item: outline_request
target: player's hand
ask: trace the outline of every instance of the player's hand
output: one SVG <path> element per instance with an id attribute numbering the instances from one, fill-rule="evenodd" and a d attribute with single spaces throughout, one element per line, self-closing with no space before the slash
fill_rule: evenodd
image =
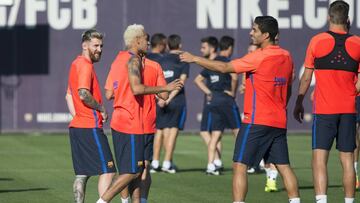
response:
<path id="1" fill-rule="evenodd" d="M 180 79 L 177 79 L 175 80 L 170 83 L 166 85 L 166 89 L 169 93 L 170 92 L 174 90 L 180 90 L 182 89 L 184 84 L 183 83 Z"/>
<path id="2" fill-rule="evenodd" d="M 206 97 L 207 103 L 210 103 L 212 99 L 212 93 L 208 93 L 210 94 L 206 94 Z"/>
<path id="3" fill-rule="evenodd" d="M 104 106 L 103 105 L 100 112 L 102 116 L 102 122 L 105 123 L 108 119 L 108 115 L 106 110 Z"/>
<path id="4" fill-rule="evenodd" d="M 195 56 L 188 52 L 181 52 L 183 53 L 179 54 L 179 57 L 182 62 L 193 63 L 195 58 Z"/>
<path id="5" fill-rule="evenodd" d="M 166 106 L 166 101 L 162 100 L 164 99 L 159 99 L 157 103 L 160 108 L 162 108 Z"/>
<path id="6" fill-rule="evenodd" d="M 234 97 L 234 95 L 231 91 L 227 90 L 224 90 L 224 93 L 232 97 Z"/>
<path id="7" fill-rule="evenodd" d="M 242 94 L 244 94 L 245 90 L 245 84 L 240 84 L 239 88 L 237 89 L 239 89 L 239 93 Z"/>
<path id="8" fill-rule="evenodd" d="M 304 108 L 302 104 L 296 104 L 296 106 L 295 106 L 293 114 L 295 119 L 299 122 L 302 123 L 304 115 Z"/>

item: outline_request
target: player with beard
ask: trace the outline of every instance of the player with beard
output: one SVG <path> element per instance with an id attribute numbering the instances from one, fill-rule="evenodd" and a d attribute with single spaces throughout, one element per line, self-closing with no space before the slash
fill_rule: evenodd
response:
<path id="1" fill-rule="evenodd" d="M 144 57 L 148 43 L 146 34 L 143 26 L 135 24 L 127 27 L 124 33 L 124 39 L 126 47 L 126 51 L 120 51 L 112 64 L 105 87 L 106 91 L 106 97 L 114 100 L 113 106 L 114 110 L 112 116 L 111 124 L 113 140 L 119 175 L 113 182 L 111 186 L 97 202 L 98 203 L 110 202 L 114 197 L 117 194 L 130 184 L 129 190 L 132 195 L 132 203 L 140 202 L 140 190 L 141 176 L 144 170 L 145 150 L 145 140 L 146 134 L 144 126 L 144 110 L 146 106 L 151 104 L 146 103 L 148 100 L 144 98 L 144 95 L 152 94 L 156 94 L 163 99 L 167 99 L 167 95 L 161 94 L 167 92 L 177 89 L 181 89 L 183 85 L 181 81 L 177 80 L 165 86 L 148 86 L 143 83 L 144 77 L 147 76 L 143 74 L 144 62 Z"/>
<path id="2" fill-rule="evenodd" d="M 82 54 L 75 59 L 72 64 L 70 69 L 66 99 L 70 112 L 73 118 L 69 126 L 70 140 L 73 164 L 76 177 L 73 186 L 74 197 L 76 203 L 84 203 L 85 191 L 87 180 L 92 176 L 99 175 L 98 186 L 98 190 L 99 196 L 102 196 L 111 183 L 113 177 L 116 171 L 107 138 L 103 131 L 102 126 L 108 116 L 102 102 L 101 93 L 93 63 L 98 62 L 101 57 L 103 42 L 103 35 L 95 30 L 88 30 L 82 34 Z"/>

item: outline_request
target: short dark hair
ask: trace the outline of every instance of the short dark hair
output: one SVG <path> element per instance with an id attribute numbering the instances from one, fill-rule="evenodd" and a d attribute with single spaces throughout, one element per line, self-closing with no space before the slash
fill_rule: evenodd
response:
<path id="1" fill-rule="evenodd" d="M 166 39 L 166 36 L 162 33 L 156 33 L 151 36 L 150 44 L 151 42 L 151 47 L 157 47 L 155 46 L 160 45 L 162 44 L 164 39 Z"/>
<path id="2" fill-rule="evenodd" d="M 337 0 L 330 4 L 329 11 L 328 9 L 328 14 L 330 18 L 330 22 L 336 24 L 348 25 L 347 24 L 348 20 L 349 8 L 349 4 L 344 1 Z"/>
<path id="3" fill-rule="evenodd" d="M 255 18 L 254 23 L 258 25 L 259 29 L 262 33 L 269 33 L 269 35 L 270 41 L 275 42 L 275 38 L 276 36 L 279 32 L 278 23 L 276 19 L 274 17 L 270 16 L 259 16 Z"/>
<path id="4" fill-rule="evenodd" d="M 215 50 L 216 51 L 217 51 L 218 45 L 218 41 L 216 37 L 212 36 L 207 36 L 209 37 L 202 38 L 201 41 L 203 43 L 208 43 L 211 48 L 212 46 Z"/>
<path id="5" fill-rule="evenodd" d="M 167 42 L 168 40 L 168 46 L 170 50 L 175 50 L 180 48 L 181 41 L 181 37 L 179 35 L 173 34 L 169 36 Z"/>
<path id="6" fill-rule="evenodd" d="M 102 40 L 103 38 L 103 34 L 99 32 L 95 29 L 89 29 L 82 33 L 82 42 L 89 41 L 91 41 L 92 38 L 96 38 Z"/>
<path id="7" fill-rule="evenodd" d="M 225 36 L 221 37 L 219 44 L 219 47 L 220 51 L 225 50 L 226 50 L 230 47 L 234 47 L 234 38 L 233 38 L 229 36 Z"/>

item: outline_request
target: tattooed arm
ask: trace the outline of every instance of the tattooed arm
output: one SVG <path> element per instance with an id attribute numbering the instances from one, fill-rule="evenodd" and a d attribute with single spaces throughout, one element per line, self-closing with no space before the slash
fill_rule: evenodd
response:
<path id="1" fill-rule="evenodd" d="M 104 120 L 102 121 L 106 121 L 108 116 L 106 111 L 105 107 L 97 102 L 93 97 L 89 90 L 84 88 L 80 88 L 78 91 L 79 96 L 83 103 L 90 108 L 91 108 L 100 112 L 101 113 Z"/>
<path id="2" fill-rule="evenodd" d="M 134 95 L 156 94 L 158 93 L 165 92 L 169 92 L 176 89 L 180 89 L 184 86 L 180 80 L 175 80 L 171 83 L 165 86 L 145 86 L 145 85 L 141 83 L 141 73 L 140 71 L 142 67 L 141 66 L 141 60 L 140 58 L 136 56 L 132 56 L 129 61 L 128 64 L 128 69 L 129 81 L 131 89 Z"/>

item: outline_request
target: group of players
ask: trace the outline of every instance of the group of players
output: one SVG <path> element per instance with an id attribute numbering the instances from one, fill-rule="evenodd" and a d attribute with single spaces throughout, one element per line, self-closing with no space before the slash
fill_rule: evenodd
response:
<path id="1" fill-rule="evenodd" d="M 154 172 L 160 170 L 159 157 L 160 146 L 163 142 L 166 153 L 161 170 L 171 173 L 177 172 L 172 160 L 177 133 L 183 126 L 186 109 L 183 85 L 188 75 L 189 63 L 196 63 L 205 69 L 195 78 L 195 83 L 205 94 L 201 135 L 208 147 L 208 160 L 207 173 L 216 175 L 222 166 L 219 141 L 224 128 L 232 128 L 236 137 L 236 141 L 233 159 L 233 203 L 244 203 L 247 191 L 247 168 L 256 165 L 263 159 L 267 163 L 273 163 L 282 177 L 291 203 L 300 203 L 300 196 L 296 177 L 290 166 L 286 134 L 287 112 L 287 104 L 291 95 L 291 85 L 293 81 L 293 62 L 289 52 L 279 47 L 276 41 L 279 33 L 277 20 L 270 16 L 257 16 L 254 21 L 250 34 L 252 42 L 260 48 L 239 59 L 229 60 L 234 42 L 232 38 L 224 36 L 220 41 L 220 55 L 216 56 L 216 48 L 213 37 L 203 38 L 201 51 L 204 57 L 195 56 L 190 53 L 181 51 L 181 38 L 176 35 L 169 36 L 167 40 L 170 52 L 161 56 L 161 47 L 166 47 L 165 37 L 159 37 L 160 47 L 157 54 L 155 42 L 151 54 L 145 57 L 148 46 L 148 37 L 143 26 L 134 24 L 127 27 L 124 33 L 126 50 L 119 52 L 111 66 L 105 86 L 105 98 L 113 101 L 113 110 L 111 124 L 118 176 L 114 178 L 116 169 L 107 139 L 102 130 L 102 123 L 107 120 L 107 112 L 102 101 L 100 88 L 93 65 L 101 56 L 103 35 L 95 30 L 87 30 L 82 37 L 82 54 L 75 59 L 70 68 L 68 88 L 66 98 L 69 109 L 74 118 L 69 127 L 73 163 L 76 176 L 73 186 L 75 202 L 84 202 L 86 182 L 90 176 L 99 175 L 98 189 L 100 198 L 97 203 L 110 202 L 117 194 L 121 193 L 122 202 L 133 202 L 146 202 L 151 183 L 150 170 L 150 160 L 154 158 L 151 165 Z M 360 57 L 360 38 L 349 33 L 349 6 L 346 2 L 338 0 L 329 5 L 329 31 L 313 37 L 308 47 L 305 62 L 305 71 L 300 80 L 300 85 L 294 113 L 296 119 L 301 123 L 304 112 L 302 104 L 314 71 L 317 80 L 314 95 L 314 115 L 312 139 L 313 157 L 312 164 L 316 202 L 322 203 L 327 202 L 327 162 L 332 143 L 336 139 L 343 171 L 343 179 L 345 203 L 354 203 L 355 189 L 354 150 L 356 146 L 355 138 L 356 127 L 355 98 L 360 89 L 360 82 L 356 81 L 358 77 Z M 237 80 L 236 74 L 245 73 L 244 116 L 240 127 L 239 113 L 234 100 Z M 153 142 L 156 127 L 158 128 Z"/>

